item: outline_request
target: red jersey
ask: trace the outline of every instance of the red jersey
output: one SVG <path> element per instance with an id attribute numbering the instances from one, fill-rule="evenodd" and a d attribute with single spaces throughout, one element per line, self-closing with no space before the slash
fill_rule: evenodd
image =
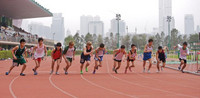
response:
<path id="1" fill-rule="evenodd" d="M 54 54 L 53 55 L 53 59 L 57 59 L 61 58 L 61 54 L 62 55 L 60 50 L 55 50 Z"/>

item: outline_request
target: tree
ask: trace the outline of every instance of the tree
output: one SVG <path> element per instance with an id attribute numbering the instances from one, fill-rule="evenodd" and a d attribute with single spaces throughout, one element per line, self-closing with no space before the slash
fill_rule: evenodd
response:
<path id="1" fill-rule="evenodd" d="M 97 43 L 98 47 L 102 42 L 103 44 L 103 40 L 102 35 L 98 35 Z"/>
<path id="2" fill-rule="evenodd" d="M 190 34 L 189 40 L 188 41 L 189 43 L 193 42 L 197 42 L 198 41 L 198 37 L 199 37 L 198 33 L 194 33 L 196 34 Z"/>
<path id="3" fill-rule="evenodd" d="M 117 44 L 115 38 L 114 40 L 114 35 L 111 31 L 110 35 L 110 39 L 111 41 L 110 45 L 112 50 L 116 49 L 117 48 Z"/>
<path id="4" fill-rule="evenodd" d="M 70 35 L 64 39 L 64 45 L 67 46 L 68 46 L 68 45 L 70 41 L 74 41 L 74 40 L 73 36 Z"/>
<path id="5" fill-rule="evenodd" d="M 87 33 L 86 37 L 85 35 L 85 42 L 87 43 L 89 41 L 93 42 L 93 37 L 90 33 Z"/>
<path id="6" fill-rule="evenodd" d="M 110 48 L 110 41 L 109 37 L 105 37 L 104 39 L 104 43 L 107 50 L 111 49 Z"/>
<path id="7" fill-rule="evenodd" d="M 122 38 L 122 44 L 125 45 L 127 51 L 128 50 L 130 49 L 131 42 L 129 41 L 131 40 L 130 35 L 126 34 L 128 35 L 126 35 L 123 37 Z"/>
<path id="8" fill-rule="evenodd" d="M 93 47 L 96 48 L 97 46 L 97 35 L 95 34 L 93 34 L 93 40 L 92 44 L 93 42 Z"/>
<path id="9" fill-rule="evenodd" d="M 84 40 L 83 42 L 81 37 L 80 37 L 78 32 L 74 35 L 73 40 L 74 38 L 75 47 L 79 50 L 81 50 L 83 46 L 84 42 Z"/>
<path id="10" fill-rule="evenodd" d="M 173 29 L 171 32 L 171 36 L 170 41 L 171 47 L 167 47 L 170 49 L 174 46 L 176 46 L 178 43 L 178 39 L 179 41 L 178 37 L 178 33 L 179 33 L 177 29 Z"/>

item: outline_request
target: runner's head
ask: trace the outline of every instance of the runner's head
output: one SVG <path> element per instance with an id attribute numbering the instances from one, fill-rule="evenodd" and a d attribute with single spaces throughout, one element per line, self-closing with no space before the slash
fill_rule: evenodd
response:
<path id="1" fill-rule="evenodd" d="M 74 43 L 75 42 L 71 41 L 69 43 L 69 48 L 73 48 L 74 47 Z"/>
<path id="2" fill-rule="evenodd" d="M 120 49 L 121 47 L 121 51 L 125 51 L 125 45 L 121 45 Z"/>
<path id="3" fill-rule="evenodd" d="M 92 42 L 88 41 L 86 46 L 88 47 L 86 48 L 90 48 L 92 46 Z"/>
<path id="4" fill-rule="evenodd" d="M 151 47 L 153 44 L 153 39 L 149 39 L 148 42 Z"/>
<path id="5" fill-rule="evenodd" d="M 104 49 L 104 44 L 102 42 L 99 47 L 100 50 Z"/>
<path id="6" fill-rule="evenodd" d="M 20 45 L 23 47 L 24 47 L 26 42 L 25 39 L 21 39 L 20 41 Z"/>
<path id="7" fill-rule="evenodd" d="M 159 46 L 158 48 L 158 52 L 162 52 L 163 49 L 162 46 Z"/>
<path id="8" fill-rule="evenodd" d="M 56 45 L 57 50 L 60 50 L 62 45 L 59 41 Z"/>
<path id="9" fill-rule="evenodd" d="M 134 44 L 132 44 L 131 47 L 132 50 L 136 50 L 136 45 Z"/>
<path id="10" fill-rule="evenodd" d="M 39 38 L 38 41 L 38 42 L 40 45 L 43 44 L 43 38 Z"/>
<path id="11" fill-rule="evenodd" d="M 185 42 L 183 43 L 183 47 L 185 50 L 188 44 L 187 43 L 187 42 Z"/>

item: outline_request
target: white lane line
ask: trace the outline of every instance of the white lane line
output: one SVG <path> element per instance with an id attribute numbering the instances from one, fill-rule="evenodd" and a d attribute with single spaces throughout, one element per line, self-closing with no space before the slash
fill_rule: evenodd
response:
<path id="1" fill-rule="evenodd" d="M 123 95 L 129 97 L 135 98 L 135 96 L 130 95 L 117 91 L 103 87 L 103 86 L 96 84 L 95 83 L 90 81 L 83 77 L 83 75 L 81 75 L 81 78 L 89 83 L 94 86 L 104 89 L 117 94 Z"/>
<path id="2" fill-rule="evenodd" d="M 126 94 L 122 92 L 121 92 L 111 89 L 104 87 L 93 82 L 88 80 L 89 79 L 84 78 L 83 74 L 82 76 L 81 74 L 81 78 L 92 85 L 98 87 L 109 91 L 114 93 L 122 95 L 133 98 L 138 98 L 132 95 Z M 90 64 L 91 66 L 94 62 Z"/>
<path id="3" fill-rule="evenodd" d="M 141 85 L 140 84 L 131 82 L 117 77 L 111 74 L 109 69 L 108 62 L 108 58 L 106 62 L 107 62 L 106 66 L 107 64 L 107 70 L 109 75 L 114 78 L 126 83 L 130 84 L 135 85 L 146 88 L 159 91 L 173 94 L 181 96 L 184 96 L 193 98 L 197 98 L 199 97 L 189 96 L 191 95 L 180 94 L 168 91 L 156 88 L 152 88 L 147 86 Z M 107 58 L 107 57 L 106 56 L 106 58 Z"/>
<path id="4" fill-rule="evenodd" d="M 63 93 L 73 98 L 79 98 L 71 94 L 70 93 L 63 90 L 55 85 L 51 79 L 52 75 L 49 76 L 49 81 L 53 87 L 54 87 Z"/>
<path id="5" fill-rule="evenodd" d="M 17 77 L 13 78 L 9 85 L 9 90 L 11 94 L 13 97 L 13 98 L 17 98 L 15 94 L 14 95 L 14 91 L 12 89 L 12 85 L 14 82 L 19 76 L 15 76 Z"/>
<path id="6" fill-rule="evenodd" d="M 139 74 L 135 72 L 134 73 L 142 77 L 156 81 L 163 82 L 170 84 L 171 84 L 179 86 L 186 88 L 196 89 L 200 89 L 200 88 L 197 88 L 185 85 L 182 85 L 171 82 L 157 79 L 158 78 L 153 78 Z"/>

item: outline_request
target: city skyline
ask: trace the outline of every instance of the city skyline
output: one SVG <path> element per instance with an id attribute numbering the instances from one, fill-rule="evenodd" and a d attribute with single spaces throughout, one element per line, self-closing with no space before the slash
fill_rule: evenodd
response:
<path id="1" fill-rule="evenodd" d="M 63 13 L 63 17 L 65 18 L 65 26 L 66 30 L 69 29 L 73 35 L 75 34 L 78 29 L 79 31 L 80 25 L 80 16 L 85 15 L 93 15 L 91 16 L 99 15 L 104 23 L 104 34 L 108 32 L 110 28 L 110 20 L 114 18 L 116 13 L 120 13 L 122 15 L 122 19 L 125 20 L 130 32 L 134 32 L 136 27 L 138 33 L 151 33 L 153 30 L 153 28 L 159 27 L 159 23 L 158 25 L 159 19 L 159 0 L 142 0 L 140 1 L 134 0 L 123 2 L 119 2 L 115 3 L 112 7 L 108 5 L 112 4 L 112 0 L 107 2 L 108 1 L 102 1 L 97 3 L 94 1 L 87 0 L 85 1 L 76 1 L 78 0 L 68 2 L 62 1 L 57 2 L 53 1 L 41 0 L 35 0 L 37 1 L 41 4 L 50 9 L 53 13 L 55 12 L 59 12 Z M 184 31 L 184 15 L 187 14 L 193 14 L 194 18 L 195 25 L 195 31 L 198 24 L 199 26 L 200 22 L 200 15 L 198 11 L 199 6 L 198 5 L 200 2 L 199 0 L 172 0 L 172 16 L 174 16 L 176 22 L 175 26 L 183 35 Z M 50 26 L 51 22 L 51 18 L 43 18 L 39 19 L 28 19 L 28 21 L 39 21 L 45 25 Z M 87 2 L 90 2 L 91 5 L 88 7 L 84 7 L 84 5 L 88 5 Z M 74 8 L 72 11 L 73 5 L 77 5 L 76 4 L 80 7 Z M 104 7 L 101 7 L 102 4 L 105 4 Z M 68 5 L 68 7 L 64 7 L 64 5 Z M 27 24 L 26 23 L 22 25 L 24 26 L 22 27 L 27 27 L 23 25 Z M 56 4 L 53 7 L 52 4 Z M 76 3 L 79 2 L 78 4 Z"/>

